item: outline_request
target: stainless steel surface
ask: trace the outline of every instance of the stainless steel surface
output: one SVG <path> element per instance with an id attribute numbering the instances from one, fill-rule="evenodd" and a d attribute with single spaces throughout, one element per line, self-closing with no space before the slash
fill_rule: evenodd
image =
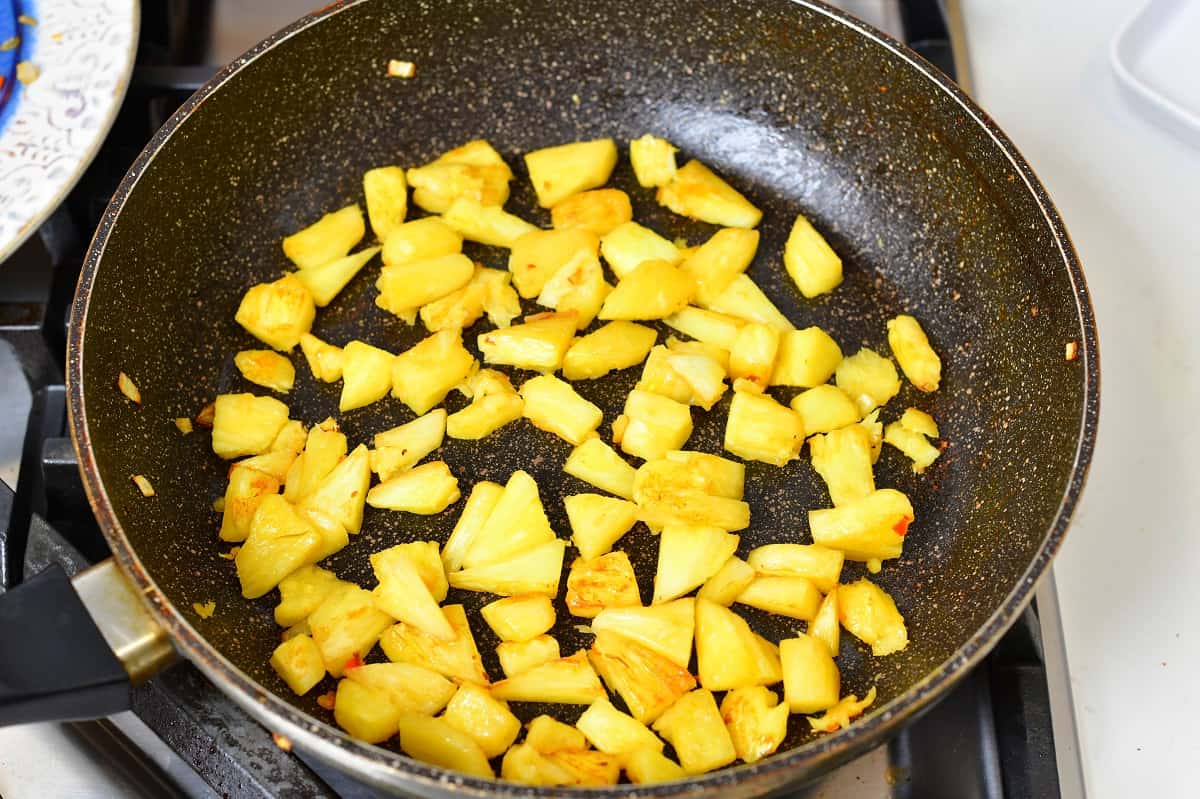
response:
<path id="1" fill-rule="evenodd" d="M 973 83 L 968 50 L 965 23 L 960 0 L 942 0 L 942 6 L 949 34 L 955 73 L 955 80 L 967 95 L 973 94 Z"/>
<path id="2" fill-rule="evenodd" d="M 1038 615 L 1041 627 L 1044 659 L 1050 702 L 1052 724 L 1061 794 L 1064 799 L 1084 799 L 1086 793 L 1073 694 L 1069 674 L 1065 641 L 1060 614 L 1058 592 L 1053 569 L 1044 577 L 1036 593 Z"/>
<path id="3" fill-rule="evenodd" d="M 165 630 L 156 623 L 135 591 L 121 574 L 113 560 L 108 559 L 82 572 L 73 578 L 73 584 L 101 633 L 123 665 L 135 685 L 145 681 L 176 660 L 178 656 Z"/>
<path id="4" fill-rule="evenodd" d="M 16 486 L 24 432 L 31 405 L 31 395 L 24 376 L 11 347 L 5 341 L 0 341 L 0 419 L 4 420 L 0 427 L 0 480 L 11 486 Z"/>

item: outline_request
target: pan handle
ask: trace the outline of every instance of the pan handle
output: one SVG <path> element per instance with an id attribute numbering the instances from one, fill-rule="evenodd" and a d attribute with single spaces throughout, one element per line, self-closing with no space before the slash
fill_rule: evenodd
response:
<path id="1" fill-rule="evenodd" d="M 154 620 L 111 558 L 70 578 L 57 563 L 0 597 L 0 726 L 41 721 L 61 721 L 99 718 L 130 708 L 131 688 L 174 662 L 177 655 L 165 630 Z"/>

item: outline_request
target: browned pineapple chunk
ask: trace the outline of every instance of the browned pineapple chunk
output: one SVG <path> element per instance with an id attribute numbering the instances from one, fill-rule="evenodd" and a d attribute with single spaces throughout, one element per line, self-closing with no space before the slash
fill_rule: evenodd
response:
<path id="1" fill-rule="evenodd" d="M 907 315 L 901 315 L 887 322 L 889 344 L 906 377 L 921 391 L 929 392 L 937 390 L 941 377 L 941 360 L 931 346 L 923 329 L 914 317 Z"/>
<path id="2" fill-rule="evenodd" d="M 408 350 L 395 357 L 392 368 L 393 395 L 399 399 L 418 415 L 424 414 L 440 403 L 451 390 L 465 380 L 476 363 L 472 355 L 463 347 L 459 330 L 444 330 L 431 335 Z"/>
<path id="3" fill-rule="evenodd" d="M 643 645 L 674 662 L 682 668 L 686 668 L 691 658 L 695 615 L 694 600 L 690 598 L 684 598 L 647 607 L 608 608 L 600 612 L 590 625 L 597 634 L 604 631 L 618 633 Z"/>
<path id="4" fill-rule="evenodd" d="M 875 656 L 884 656 L 902 650 L 907 647 L 908 639 L 904 618 L 898 610 L 893 599 L 884 590 L 865 578 L 861 578 L 856 582 L 838 587 L 838 612 L 841 623 L 851 634 L 870 645 Z"/>
<path id="5" fill-rule="evenodd" d="M 769 386 L 779 346 L 780 332 L 761 323 L 748 323 L 741 328 L 730 352 L 730 362 L 729 373 L 734 382 L 735 389 L 757 393 L 762 393 Z"/>
<path id="6" fill-rule="evenodd" d="M 394 662 L 412 663 L 435 671 L 453 680 L 487 685 L 489 681 L 481 660 L 462 605 L 447 605 L 442 608 L 447 620 L 455 630 L 456 638 L 450 643 L 433 637 L 410 625 L 400 622 L 388 628 L 382 635 L 380 643 L 387 657 Z"/>
<path id="7" fill-rule="evenodd" d="M 502 641 L 495 650 L 505 677 L 512 677 L 548 662 L 558 660 L 561 656 L 559 645 L 555 638 L 543 634 L 525 641 Z"/>
<path id="8" fill-rule="evenodd" d="M 497 600 L 486 605 L 480 611 L 484 619 L 502 641 L 528 641 L 546 632 L 554 625 L 556 615 L 551 599 L 543 595 L 522 595 Z"/>
<path id="9" fill-rule="evenodd" d="M 810 635 L 804 634 L 780 642 L 780 653 L 783 669 L 785 701 L 793 713 L 815 713 L 831 707 L 837 703 L 840 689 L 840 673 L 825 643 Z"/>
<path id="10" fill-rule="evenodd" d="M 592 379 L 601 377 L 613 370 L 629 368 L 643 362 L 656 340 L 657 330 L 627 321 L 613 321 L 585 336 L 576 339 L 567 351 L 562 365 L 563 377 L 569 380 Z"/>
<path id="11" fill-rule="evenodd" d="M 655 720 L 680 697 L 696 686 L 695 678 L 682 666 L 633 640 L 614 632 L 598 631 L 589 654 L 592 664 L 610 688 L 622 698 L 634 718 L 646 725 Z"/>
<path id="12" fill-rule="evenodd" d="M 725 449 L 746 460 L 757 460 L 781 467 L 797 457 L 804 440 L 804 432 L 799 415 L 768 396 L 738 391 L 734 393 L 725 430 L 724 445 Z"/>
<path id="13" fill-rule="evenodd" d="M 244 597 L 251 599 L 264 595 L 296 569 L 315 561 L 320 551 L 322 540 L 320 534 L 281 496 L 272 494 L 265 497 L 259 505 L 251 523 L 248 536 L 235 557 L 235 562 Z"/>
<path id="14" fill-rule="evenodd" d="M 786 544 L 771 544 L 756 548 L 749 553 L 747 561 L 757 574 L 766 576 L 803 577 L 809 580 L 821 591 L 827 593 L 834 590 L 838 583 L 844 561 L 844 555 L 841 551 L 816 545 Z"/>
<path id="15" fill-rule="evenodd" d="M 620 225 L 630 221 L 632 217 L 632 207 L 628 195 L 621 190 L 609 188 L 586 191 L 570 196 L 553 206 L 551 210 L 552 225 L 556 229 L 580 228 L 599 236 L 604 236 Z"/>
<path id="16" fill-rule="evenodd" d="M 813 729 L 821 732 L 832 733 L 848 725 L 852 719 L 862 714 L 874 701 L 876 697 L 876 689 L 873 685 L 861 701 L 854 694 L 841 698 L 837 704 L 827 710 L 819 717 L 812 717 L 808 719 Z"/>
<path id="17" fill-rule="evenodd" d="M 325 667 L 320 651 L 308 635 L 298 635 L 282 643 L 275 649 L 270 661 L 272 667 L 287 684 L 296 695 L 304 695 L 325 677 Z"/>
<path id="18" fill-rule="evenodd" d="M 290 360 L 272 350 L 244 350 L 236 354 L 234 359 L 235 365 L 244 378 L 253 383 L 283 393 L 291 391 L 295 377 L 295 370 Z"/>
<path id="19" fill-rule="evenodd" d="M 641 722 L 617 709 L 607 698 L 601 698 L 592 703 L 575 724 L 597 749 L 607 754 L 618 755 L 644 748 L 662 750 L 663 742 Z"/>
<path id="20" fill-rule="evenodd" d="M 287 405 L 271 397 L 257 397 L 248 393 L 219 395 L 214 404 L 214 415 L 212 425 L 212 449 L 218 456 L 227 460 L 245 455 L 256 455 L 268 450 L 278 434 L 287 423 L 289 411 Z"/>
<path id="21" fill-rule="evenodd" d="M 555 704 L 589 704 L 605 696 L 604 688 L 588 660 L 586 652 L 580 651 L 569 657 L 541 664 L 495 684 L 492 688 L 492 695 L 498 699 L 511 701 L 541 702 Z"/>
<path id="22" fill-rule="evenodd" d="M 573 615 L 592 619 L 606 607 L 628 607 L 640 605 L 640 596 L 632 565 L 624 552 L 616 551 L 591 559 L 578 558 L 572 563 L 567 582 L 566 605 Z"/>
<path id="23" fill-rule="evenodd" d="M 672 315 L 686 307 L 695 294 L 695 283 L 691 276 L 666 260 L 644 261 L 620 278 L 617 287 L 607 296 L 598 316 L 603 320 L 640 320 L 661 319 Z"/>
<path id="24" fill-rule="evenodd" d="M 375 645 L 381 634 L 392 621 L 387 615 L 376 609 L 371 592 L 348 583 L 330 593 L 317 609 L 310 615 L 308 621 L 312 637 L 320 649 L 327 670 L 335 677 L 340 677 L 345 669 L 360 664 L 362 659 Z"/>
<path id="25" fill-rule="evenodd" d="M 683 696 L 654 722 L 653 729 L 665 738 L 674 747 L 683 769 L 690 775 L 700 774 L 732 763 L 738 756 L 711 691 L 698 689 Z"/>
<path id="26" fill-rule="evenodd" d="M 693 160 L 678 169 L 670 181 L 659 189 L 657 195 L 658 202 L 678 214 L 702 221 L 734 228 L 755 228 L 761 220 L 763 214 L 740 193 L 699 161 Z"/>
<path id="27" fill-rule="evenodd" d="M 522 298 L 537 297 L 549 281 L 560 271 L 580 258 L 596 257 L 599 247 L 599 240 L 596 233 L 580 228 L 550 230 L 534 230 L 521 236 L 513 243 L 508 262 L 508 268 L 512 275 L 512 284 Z"/>
<path id="28" fill-rule="evenodd" d="M 720 706 L 720 710 L 739 758 L 748 763 L 753 763 L 775 752 L 786 736 L 789 708 L 787 704 L 779 704 L 777 694 L 762 686 L 739 688 L 727 693 Z"/>
<path id="29" fill-rule="evenodd" d="M 335 382 L 341 378 L 344 361 L 344 354 L 341 348 L 327 343 L 308 333 L 301 335 L 299 343 L 308 365 L 314 377 L 325 382 Z"/>
<path id="30" fill-rule="evenodd" d="M 365 226 L 361 209 L 355 204 L 327 214 L 311 225 L 283 239 L 283 249 L 286 256 L 302 269 L 319 266 L 346 255 L 354 245 L 360 241 L 365 233 Z"/>
<path id="31" fill-rule="evenodd" d="M 521 722 L 509 710 L 507 704 L 493 697 L 488 689 L 472 683 L 463 683 L 448 704 L 441 718 L 446 723 L 473 739 L 488 758 L 497 757 L 504 753 L 515 740 L 521 729 Z"/>
<path id="32" fill-rule="evenodd" d="M 544 372 L 552 372 L 559 368 L 573 338 L 576 328 L 576 313 L 570 312 L 539 314 L 527 317 L 524 323 L 480 334 L 477 343 L 486 363 L 514 366 L 518 368 Z"/>
<path id="33" fill-rule="evenodd" d="M 456 687 L 450 680 L 434 671 L 414 664 L 383 662 L 356 666 L 346 670 L 346 679 L 381 693 L 399 712 L 411 712 L 429 715 L 439 712 L 456 693 Z"/>
<path id="34" fill-rule="evenodd" d="M 876 559 L 884 560 L 900 556 L 909 525 L 914 519 L 913 507 L 905 495 L 893 489 L 880 489 L 863 498 L 835 508 L 809 511 L 809 525 L 815 542 L 825 547 L 843 551 L 847 559 L 861 561 Z"/>
<path id="35" fill-rule="evenodd" d="M 287 275 L 273 282 L 257 284 L 249 289 L 243 297 L 234 319 L 252 335 L 276 350 L 290 351 L 310 329 L 315 318 L 315 304 L 312 296 L 300 280 L 293 275 Z"/>
<path id="36" fill-rule="evenodd" d="M 523 414 L 536 427 L 559 436 L 572 445 L 578 445 L 593 435 L 603 418 L 602 410 L 578 394 L 570 384 L 552 375 L 542 375 L 527 380 L 521 387 L 521 396 L 524 401 Z"/>

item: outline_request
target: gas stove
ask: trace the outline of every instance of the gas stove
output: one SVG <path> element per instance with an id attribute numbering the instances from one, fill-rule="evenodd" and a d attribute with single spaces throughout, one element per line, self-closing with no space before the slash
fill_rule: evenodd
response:
<path id="1" fill-rule="evenodd" d="M 254 3 L 247 0 L 145 3 L 137 68 L 119 117 L 99 156 L 61 208 L 0 270 L 0 356 L 0 415 L 11 421 L 0 429 L 0 592 L 56 562 L 72 573 L 109 555 L 87 503 L 67 429 L 62 366 L 67 312 L 89 235 L 124 172 L 157 127 L 221 64 L 306 10 L 311 2 Z M 374 791 L 297 753 L 280 750 L 270 735 L 185 662 L 134 690 L 133 711 L 103 721 L 0 730 L 0 793 L 7 797 L 144 795 L 158 797 L 372 797 Z M 791 796 L 829 799 L 1028 798 L 1082 795 L 1077 743 L 1052 574 L 1030 606 L 992 654 L 941 703 L 889 742 Z M 954 3 L 850 0 L 836 4 L 903 39 L 948 73 L 963 69 L 963 53 L 950 47 Z M 53 767 L 39 758 L 50 747 L 58 761 Z"/>

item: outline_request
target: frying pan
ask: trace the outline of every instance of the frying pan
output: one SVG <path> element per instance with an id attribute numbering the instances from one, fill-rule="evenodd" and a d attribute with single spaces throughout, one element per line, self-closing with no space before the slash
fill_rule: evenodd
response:
<path id="1" fill-rule="evenodd" d="M 232 353 L 259 345 L 232 321 L 242 291 L 288 270 L 279 239 L 332 209 L 359 200 L 362 171 L 384 163 L 418 164 L 474 137 L 493 141 L 519 173 L 508 208 L 548 227 L 521 173 L 520 152 L 576 139 L 611 136 L 623 143 L 650 130 L 717 169 L 764 211 L 760 251 L 750 273 L 795 324 L 829 329 L 848 353 L 865 344 L 886 353 L 884 320 L 904 311 L 921 319 L 946 367 L 940 391 L 920 396 L 906 385 L 892 407 L 919 406 L 938 419 L 948 448 L 922 477 L 889 447 L 879 461 L 877 482 L 907 492 L 917 512 L 902 556 L 876 576 L 907 618 L 911 642 L 904 652 L 876 660 L 847 635 L 839 659 L 846 693 L 878 689 L 876 706 L 844 730 L 817 738 L 795 721 L 779 755 L 665 786 L 605 788 L 594 795 L 749 797 L 798 784 L 879 743 L 936 700 L 987 653 L 1027 602 L 1064 535 L 1091 457 L 1098 411 L 1098 367 L 1094 321 L 1082 273 L 1058 215 L 1028 166 L 991 120 L 930 65 L 881 33 L 819 3 L 777 0 L 629 3 L 595 0 L 570 4 L 363 1 L 324 8 L 257 46 L 197 92 L 155 137 L 121 184 L 96 235 L 78 288 L 69 345 L 70 418 L 87 489 L 123 579 L 93 572 L 80 588 L 103 637 L 141 660 L 126 670 L 139 678 L 169 659 L 172 647 L 256 717 L 309 752 L 385 789 L 429 795 L 550 796 L 571 792 L 487 782 L 441 770 L 345 737 L 309 696 L 293 697 L 266 664 L 278 637 L 270 599 L 242 600 L 230 561 L 219 559 L 212 500 L 221 493 L 226 466 L 212 455 L 206 433 L 181 436 L 170 420 L 193 415 L 219 392 L 250 390 L 232 366 Z M 523 468 L 535 475 L 555 530 L 568 531 L 561 497 L 589 489 L 560 471 L 570 447 L 522 421 L 481 442 L 448 441 L 442 453 L 464 487 Z M 745 490 L 754 514 L 739 551 L 770 542 L 810 540 L 804 513 L 829 501 L 806 458 L 784 468 L 748 463 Z M 358 337 L 398 353 L 423 335 L 373 305 L 376 264 L 358 276 L 316 323 L 316 335 L 339 344 Z M 798 211 L 810 217 L 845 260 L 845 283 L 825 298 L 803 301 L 779 266 L 783 242 Z M 462 504 L 431 518 L 368 509 L 364 531 L 326 564 L 344 578 L 372 585 L 366 554 L 401 541 L 445 538 Z M 638 220 L 694 244 L 714 229 L 664 212 L 620 164 L 611 183 L 630 191 Z M 293 418 L 314 422 L 336 414 L 338 387 L 315 383 L 302 363 L 288 401 Z M 412 417 L 397 401 L 389 400 L 338 417 L 351 443 Z M 577 387 L 605 410 L 605 436 L 637 369 Z M 648 591 L 658 546 L 640 525 L 622 541 Z M 698 415 L 689 448 L 720 452 L 725 405 Z M 461 593 L 490 673 L 495 640 L 474 612 L 490 597 Z M 774 641 L 796 634 L 793 620 L 748 612 L 752 626 Z M 560 605 L 557 635 L 566 654 L 589 643 Z M 145 400 L 136 408 L 112 387 L 119 370 L 134 377 Z M 101 605 L 141 619 L 141 636 L 116 630 Z M 389 57 L 415 61 L 417 77 L 406 81 L 384 76 Z M 129 481 L 132 474 L 148 475 L 159 495 L 145 499 Z M 503 266 L 505 253 L 480 247 L 467 251 L 489 265 Z M 91 681 L 93 700 L 121 682 L 112 676 Z M 201 620 L 190 606 L 215 600 L 216 614 Z M 26 593 L 63 582 L 48 574 Z M 525 720 L 547 708 L 516 706 Z M 861 575 L 861 564 L 849 564 L 845 580 Z"/>

